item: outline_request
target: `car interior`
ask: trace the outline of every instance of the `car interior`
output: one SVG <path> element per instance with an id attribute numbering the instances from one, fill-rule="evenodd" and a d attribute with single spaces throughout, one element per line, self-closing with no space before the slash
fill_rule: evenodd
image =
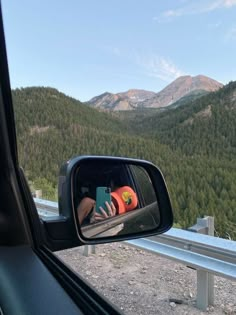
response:
<path id="1" fill-rule="evenodd" d="M 109 166 L 97 163 L 91 163 L 84 168 L 82 164 L 76 172 L 75 177 L 75 181 L 74 185 L 79 188 L 74 194 L 74 204 L 78 205 L 81 200 L 85 197 L 89 197 L 95 200 L 96 198 L 96 188 L 100 186 L 110 187 L 112 191 L 119 187 L 128 185 L 132 187 L 132 183 L 130 181 L 128 174 L 127 166 L 123 165 Z"/>

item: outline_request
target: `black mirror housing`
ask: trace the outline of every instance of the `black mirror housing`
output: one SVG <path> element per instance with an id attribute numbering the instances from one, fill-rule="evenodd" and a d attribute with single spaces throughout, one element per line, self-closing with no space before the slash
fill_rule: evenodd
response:
<path id="1" fill-rule="evenodd" d="M 145 237 L 160 234 L 165 232 L 171 228 L 173 223 L 173 214 L 170 200 L 164 178 L 160 170 L 153 164 L 147 161 L 135 159 L 117 157 L 101 156 L 80 156 L 71 159 L 61 166 L 58 185 L 59 216 L 68 218 L 68 223 L 75 232 L 81 245 L 88 244 L 95 244 L 116 241 L 121 241 L 134 238 Z M 86 201 L 92 201 L 92 205 L 86 213 Z M 99 206 L 99 202 L 104 202 Z"/>

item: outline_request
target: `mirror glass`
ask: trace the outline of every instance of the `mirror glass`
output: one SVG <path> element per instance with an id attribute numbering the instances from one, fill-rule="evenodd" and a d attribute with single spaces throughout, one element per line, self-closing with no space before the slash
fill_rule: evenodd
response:
<path id="1" fill-rule="evenodd" d="M 142 166 L 128 163 L 113 161 L 86 160 L 79 165 L 74 174 L 73 185 L 73 194 L 74 212 L 78 223 L 84 237 L 89 238 L 99 238 L 117 235 L 126 235 L 130 234 L 150 231 L 158 227 L 160 223 L 160 216 L 157 198 L 152 181 L 146 169 Z"/>

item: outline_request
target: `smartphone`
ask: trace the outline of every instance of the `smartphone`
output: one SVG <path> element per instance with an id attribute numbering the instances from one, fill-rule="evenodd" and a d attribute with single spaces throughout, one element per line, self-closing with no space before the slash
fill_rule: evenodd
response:
<path id="1" fill-rule="evenodd" d="M 107 212 L 108 212 L 105 202 L 109 202 L 107 203 L 111 204 L 111 188 L 109 187 L 97 187 L 96 190 L 96 212 L 100 214 L 102 214 L 100 209 L 98 208 L 101 207 Z"/>

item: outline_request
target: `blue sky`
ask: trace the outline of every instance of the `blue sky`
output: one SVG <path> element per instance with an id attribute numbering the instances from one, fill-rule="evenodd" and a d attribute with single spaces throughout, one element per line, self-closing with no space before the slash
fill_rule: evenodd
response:
<path id="1" fill-rule="evenodd" d="M 236 0 L 201 0 L 197 1 L 183 0 L 176 1 L 138 0 L 92 0 L 81 1 L 77 0 L 64 1 L 28 0 L 3 0 L 2 3 L 10 73 L 12 88 L 30 86 L 51 86 L 82 101 L 86 101 L 107 91 L 114 93 L 126 91 L 131 88 L 142 89 L 158 92 L 179 76 L 187 74 L 192 75 L 204 74 L 225 84 L 236 78 Z"/>

